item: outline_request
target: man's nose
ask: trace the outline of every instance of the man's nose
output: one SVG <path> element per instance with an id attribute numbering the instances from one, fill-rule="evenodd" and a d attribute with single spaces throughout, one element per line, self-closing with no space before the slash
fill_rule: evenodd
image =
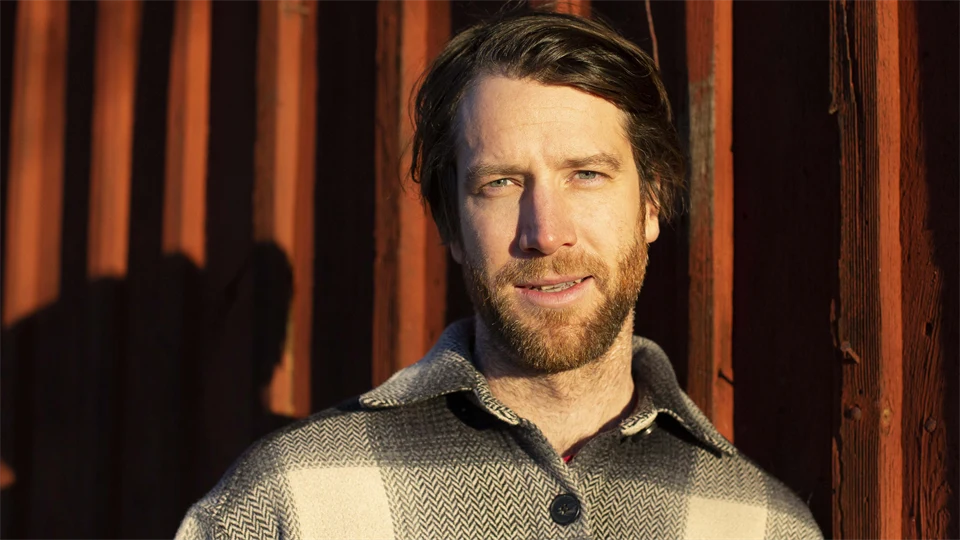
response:
<path id="1" fill-rule="evenodd" d="M 519 246 L 524 253 L 550 255 L 564 246 L 571 247 L 577 243 L 576 228 L 561 192 L 551 187 L 541 187 L 535 186 L 525 191 L 520 203 Z"/>

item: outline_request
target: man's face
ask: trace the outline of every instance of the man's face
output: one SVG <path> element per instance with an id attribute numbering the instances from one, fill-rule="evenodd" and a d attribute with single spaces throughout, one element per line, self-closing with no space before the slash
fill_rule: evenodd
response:
<path id="1" fill-rule="evenodd" d="M 642 204 L 639 179 L 630 144 L 625 134 L 623 114 L 611 103 L 575 89 L 489 75 L 478 80 L 464 98 L 459 113 L 457 165 L 461 239 L 452 245 L 453 257 L 464 266 L 464 275 L 471 298 L 490 334 L 526 368 L 541 372 L 558 372 L 578 367 L 597 359 L 610 348 L 631 311 L 644 278 L 648 245 L 659 233 L 656 211 L 651 203 Z"/>

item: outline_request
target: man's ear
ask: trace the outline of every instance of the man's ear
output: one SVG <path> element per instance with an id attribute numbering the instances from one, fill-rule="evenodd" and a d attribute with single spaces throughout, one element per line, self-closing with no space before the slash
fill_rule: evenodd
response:
<path id="1" fill-rule="evenodd" d="M 644 236 L 645 234 L 645 240 L 648 244 L 653 242 L 658 238 L 660 230 L 659 223 L 659 208 L 654 202 L 646 202 L 645 207 L 646 215 Z"/>
<path id="2" fill-rule="evenodd" d="M 449 243 L 449 248 L 452 258 L 459 264 L 463 265 L 463 254 L 462 247 L 458 241 L 454 240 Z"/>

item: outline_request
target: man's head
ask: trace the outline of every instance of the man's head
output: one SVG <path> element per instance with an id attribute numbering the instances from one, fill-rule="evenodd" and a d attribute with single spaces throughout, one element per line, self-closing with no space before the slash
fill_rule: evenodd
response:
<path id="1" fill-rule="evenodd" d="M 659 235 L 658 217 L 668 217 L 683 179 L 684 165 L 665 92 L 649 56 L 600 23 L 561 14 L 535 13 L 509 16 L 470 29 L 456 36 L 433 64 L 417 96 L 412 172 L 455 259 L 462 264 L 470 295 L 491 335 L 527 368 L 543 372 L 563 371 L 586 364 L 604 354 L 621 332 L 643 283 L 648 245 Z"/>

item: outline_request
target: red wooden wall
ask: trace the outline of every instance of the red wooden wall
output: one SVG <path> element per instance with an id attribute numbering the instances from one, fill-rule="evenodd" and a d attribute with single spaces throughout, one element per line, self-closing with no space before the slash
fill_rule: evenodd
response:
<path id="1" fill-rule="evenodd" d="M 529 9 L 525 3 L 442 1 L 376 2 L 63 2 L 0 2 L 0 158 L 2 162 L 2 407 L 0 535 L 126 537 L 171 535 L 185 511 L 253 440 L 279 426 L 364 391 L 420 357 L 447 323 L 471 313 L 461 276 L 404 176 L 410 139 L 409 96 L 419 73 L 450 35 L 502 8 Z M 533 6 L 602 17 L 657 57 L 691 161 L 688 210 L 651 248 L 651 266 L 637 309 L 637 332 L 660 342 L 673 359 L 681 384 L 737 447 L 802 495 L 828 537 L 958 537 L 958 230 L 958 4 L 947 2 L 619 2 L 572 0 Z"/>

